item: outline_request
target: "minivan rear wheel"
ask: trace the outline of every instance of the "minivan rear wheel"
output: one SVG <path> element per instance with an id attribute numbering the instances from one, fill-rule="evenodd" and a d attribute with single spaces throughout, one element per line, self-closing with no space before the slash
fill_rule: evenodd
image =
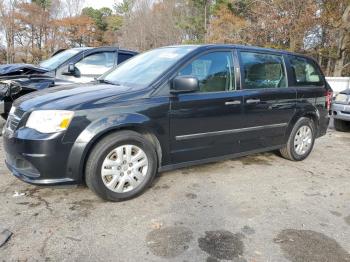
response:
<path id="1" fill-rule="evenodd" d="M 88 158 L 85 169 L 85 180 L 89 188 L 102 198 L 109 201 L 118 201 L 130 199 L 142 193 L 151 183 L 156 173 L 157 167 L 157 161 L 156 152 L 152 144 L 140 134 L 132 131 L 120 131 L 109 135 L 104 138 L 95 145 Z"/>
<path id="2" fill-rule="evenodd" d="M 299 161 L 303 160 L 308 157 L 312 150 L 314 145 L 315 137 L 315 128 L 314 123 L 311 119 L 303 117 L 298 120 L 294 126 L 291 132 L 287 143 L 280 151 L 281 155 L 285 158 L 294 161 Z"/>

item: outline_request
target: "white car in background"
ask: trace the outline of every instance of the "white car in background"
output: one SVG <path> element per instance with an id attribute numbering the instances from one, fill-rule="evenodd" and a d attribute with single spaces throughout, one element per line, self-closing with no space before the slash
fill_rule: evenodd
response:
<path id="1" fill-rule="evenodd" d="M 350 131 L 350 89 L 347 89 L 337 94 L 334 98 L 332 106 L 332 113 L 334 120 L 334 126 L 337 131 L 344 131 L 342 132 Z"/>

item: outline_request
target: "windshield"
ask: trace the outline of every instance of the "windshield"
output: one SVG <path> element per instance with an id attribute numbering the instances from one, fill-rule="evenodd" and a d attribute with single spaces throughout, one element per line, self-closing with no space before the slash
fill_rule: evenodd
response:
<path id="1" fill-rule="evenodd" d="M 160 76 L 173 65 L 183 57 L 190 52 L 196 48 L 192 46 L 186 47 L 174 47 L 162 48 L 149 51 L 142 54 L 138 55 L 122 64 L 102 77 L 101 79 L 117 84 L 143 88 L 147 86 L 157 79 Z"/>
<path id="2" fill-rule="evenodd" d="M 41 62 L 39 65 L 44 68 L 50 70 L 50 71 L 55 69 L 60 65 L 68 60 L 80 52 L 82 51 L 78 49 L 69 49 L 57 54 L 50 58 Z"/>

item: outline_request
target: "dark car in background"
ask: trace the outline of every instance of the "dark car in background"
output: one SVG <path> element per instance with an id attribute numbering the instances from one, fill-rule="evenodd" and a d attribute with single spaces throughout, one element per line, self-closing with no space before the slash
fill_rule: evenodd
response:
<path id="1" fill-rule="evenodd" d="M 332 104 L 332 114 L 334 121 L 334 126 L 337 131 L 341 131 L 343 132 L 350 131 L 350 89 L 348 89 L 341 92 L 334 97 L 334 100 Z"/>
<path id="2" fill-rule="evenodd" d="M 98 82 L 70 86 L 64 89 L 59 87 L 30 94 L 17 100 L 12 108 L 3 133 L 4 146 L 7 166 L 15 176 L 29 183 L 41 185 L 85 183 L 102 198 L 113 201 L 128 199 L 141 193 L 149 186 L 157 172 L 272 150 L 279 150 L 282 156 L 289 160 L 300 161 L 306 158 L 312 150 L 316 138 L 325 135 L 328 126 L 332 92 L 316 61 L 305 56 L 278 50 L 232 45 L 205 45 L 201 46 L 175 46 L 155 49 L 136 56 L 100 78 Z"/>
<path id="3" fill-rule="evenodd" d="M 75 83 L 86 83 L 91 81 L 105 73 L 116 65 L 121 63 L 137 54 L 136 52 L 114 47 L 101 47 L 99 48 L 85 47 L 62 50 L 55 53 L 52 57 L 47 60 L 43 61 L 38 65 L 24 64 L 9 64 L 0 66 L 0 114 L 6 118 L 11 107 L 13 101 L 24 94 L 54 86 Z"/>

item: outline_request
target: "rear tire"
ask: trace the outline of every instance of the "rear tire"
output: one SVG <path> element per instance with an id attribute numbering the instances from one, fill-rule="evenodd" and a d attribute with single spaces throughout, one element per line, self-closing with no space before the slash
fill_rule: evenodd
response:
<path id="1" fill-rule="evenodd" d="M 105 137 L 94 146 L 87 160 L 85 168 L 85 180 L 88 187 L 100 197 L 105 200 L 112 201 L 120 201 L 130 199 L 137 196 L 147 189 L 156 175 L 157 167 L 157 157 L 154 145 L 138 133 L 133 131 L 119 131 L 111 134 Z"/>
<path id="2" fill-rule="evenodd" d="M 296 161 L 301 161 L 308 157 L 311 152 L 313 148 L 316 135 L 316 131 L 314 123 L 311 119 L 303 117 L 296 122 L 291 132 L 287 144 L 280 150 L 281 156 L 289 160 Z"/>
<path id="3" fill-rule="evenodd" d="M 334 124 L 335 130 L 342 132 L 349 132 L 350 130 L 350 122 L 344 121 L 345 120 L 334 119 Z"/>

